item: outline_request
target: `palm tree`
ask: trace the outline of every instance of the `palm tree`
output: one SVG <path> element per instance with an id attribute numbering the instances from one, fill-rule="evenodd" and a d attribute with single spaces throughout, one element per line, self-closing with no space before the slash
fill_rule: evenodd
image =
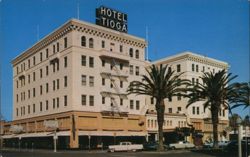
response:
<path id="1" fill-rule="evenodd" d="M 155 107 L 156 107 L 158 125 L 159 143 L 158 150 L 160 151 L 164 150 L 163 143 L 163 124 L 164 120 L 165 106 L 164 99 L 168 98 L 169 99 L 170 99 L 174 96 L 179 95 L 177 94 L 182 93 L 183 89 L 179 86 L 187 84 L 188 80 L 182 80 L 181 81 L 180 76 L 182 73 L 177 74 L 173 74 L 176 73 L 170 69 L 172 68 L 168 68 L 168 65 L 163 66 L 162 63 L 158 68 L 156 65 L 152 65 L 149 69 L 146 69 L 147 73 L 147 75 L 142 75 L 142 81 L 135 81 L 131 82 L 128 88 L 128 93 L 130 94 L 147 95 L 153 97 L 156 101 Z"/>
<path id="2" fill-rule="evenodd" d="M 196 85 L 192 85 L 191 87 L 188 95 L 189 99 L 187 106 L 188 107 L 192 104 L 198 101 L 203 101 L 204 111 L 208 108 L 211 110 L 211 115 L 213 126 L 213 132 L 214 148 L 218 148 L 218 126 L 219 118 L 218 116 L 219 112 L 222 108 L 229 109 L 229 110 L 231 114 L 230 102 L 234 101 L 234 99 L 232 99 L 237 97 L 237 91 L 236 84 L 230 84 L 231 81 L 237 77 L 238 76 L 232 76 L 232 74 L 231 73 L 227 74 L 226 70 L 221 70 L 216 73 L 208 72 L 203 74 L 201 78 L 203 83 L 197 83 Z"/>
<path id="3" fill-rule="evenodd" d="M 250 82 L 248 83 L 238 83 L 236 87 L 234 87 L 238 89 L 237 94 L 237 96 L 232 98 L 234 100 L 232 100 L 234 104 L 233 106 L 232 104 L 232 109 L 240 106 L 244 106 L 244 109 L 248 107 L 250 107 Z"/>

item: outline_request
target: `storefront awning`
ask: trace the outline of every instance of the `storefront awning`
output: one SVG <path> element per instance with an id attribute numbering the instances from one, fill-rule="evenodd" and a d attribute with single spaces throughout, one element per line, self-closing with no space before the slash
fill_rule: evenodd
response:
<path id="1" fill-rule="evenodd" d="M 24 138 L 39 137 L 49 137 L 54 135 L 54 133 L 52 132 L 41 132 L 37 133 L 30 133 L 20 134 L 16 134 L 6 135 L 2 136 L 3 139 L 16 138 Z M 57 132 L 56 135 L 59 136 L 70 136 L 70 131 L 59 131 L 61 132 Z"/>
<path id="2" fill-rule="evenodd" d="M 81 136 L 145 136 L 148 134 L 145 132 L 136 132 L 128 131 L 130 132 L 118 131 L 79 131 L 78 135 Z"/>

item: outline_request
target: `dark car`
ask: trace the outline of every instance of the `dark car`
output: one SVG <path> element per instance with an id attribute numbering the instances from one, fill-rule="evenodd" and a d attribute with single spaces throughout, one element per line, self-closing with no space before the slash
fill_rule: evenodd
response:
<path id="1" fill-rule="evenodd" d="M 238 141 L 232 141 L 225 147 L 225 151 L 232 154 L 237 154 L 238 152 Z M 250 141 L 247 141 L 247 146 L 246 144 L 246 141 L 244 140 L 242 140 L 241 143 L 242 150 L 242 154 L 246 154 L 246 150 L 248 153 L 249 156 L 250 154 Z"/>
<path id="2" fill-rule="evenodd" d="M 156 142 L 150 142 L 143 144 L 144 151 L 145 150 L 157 150 L 158 146 L 158 143 Z M 163 145 L 165 150 L 169 149 L 168 148 L 168 146 L 167 145 Z"/>

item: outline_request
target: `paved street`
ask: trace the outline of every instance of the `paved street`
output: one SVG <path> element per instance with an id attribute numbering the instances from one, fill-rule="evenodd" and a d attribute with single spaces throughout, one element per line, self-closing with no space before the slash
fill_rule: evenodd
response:
<path id="1" fill-rule="evenodd" d="M 229 157 L 227 153 L 227 155 L 211 155 L 200 153 L 193 152 L 186 150 L 179 150 L 163 152 L 122 152 L 108 153 L 104 151 L 94 151 L 90 152 L 86 151 L 60 151 L 56 153 L 55 153 L 51 151 L 45 150 L 30 152 L 25 151 L 27 152 L 21 151 L 22 152 L 16 151 L 8 151 L 4 150 L 6 151 L 2 151 L 2 157 L 84 157 L 104 157 L 105 154 L 105 157 L 164 157 L 191 157 L 221 157 L 225 156 Z"/>

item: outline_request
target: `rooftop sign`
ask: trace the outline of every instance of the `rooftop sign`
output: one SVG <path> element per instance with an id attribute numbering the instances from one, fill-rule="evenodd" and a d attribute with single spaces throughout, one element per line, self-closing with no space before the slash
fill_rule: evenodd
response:
<path id="1" fill-rule="evenodd" d="M 109 8 L 103 7 L 105 6 L 100 6 L 100 7 L 96 9 L 96 24 L 101 26 L 116 30 L 118 31 L 127 33 L 127 14 L 122 13 L 118 11 Z"/>

